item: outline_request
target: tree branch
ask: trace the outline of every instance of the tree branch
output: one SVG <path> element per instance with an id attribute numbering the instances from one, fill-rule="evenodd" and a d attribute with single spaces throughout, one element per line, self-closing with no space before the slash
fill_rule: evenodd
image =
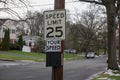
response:
<path id="1" fill-rule="evenodd" d="M 96 1 L 94 0 L 78 0 L 84 2 L 93 3 L 101 5 L 105 5 L 105 3 Z"/>
<path id="2" fill-rule="evenodd" d="M 23 0 L 18 0 L 25 5 L 28 10 L 28 8 L 26 4 Z"/>
<path id="3" fill-rule="evenodd" d="M 1 0 L 0 0 L 0 3 L 8 4 L 6 2 L 6 0 L 5 1 Z"/>
<path id="4" fill-rule="evenodd" d="M 3 19 L 0 19 L 0 27 L 2 25 L 8 20 L 16 22 L 25 22 L 30 19 L 34 19 L 32 18 L 27 18 L 23 20 L 24 19 L 18 20 L 7 18 Z"/>

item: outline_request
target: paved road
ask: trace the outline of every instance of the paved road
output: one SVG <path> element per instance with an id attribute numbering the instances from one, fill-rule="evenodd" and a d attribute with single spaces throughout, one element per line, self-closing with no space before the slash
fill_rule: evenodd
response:
<path id="1" fill-rule="evenodd" d="M 51 67 L 45 67 L 45 63 L 42 62 L 38 63 L 32 63 L 16 62 L 6 62 L 0 61 L 0 80 L 51 80 Z M 64 80 L 85 80 L 87 79 L 92 75 L 100 71 L 106 70 L 105 69 L 107 65 L 106 62 L 106 57 L 98 57 L 100 58 L 90 59 L 82 60 L 68 61 L 64 63 Z"/>
<path id="2" fill-rule="evenodd" d="M 101 57 L 93 59 L 88 59 L 80 61 L 74 61 L 68 62 L 65 64 L 65 68 L 64 73 L 65 71 L 64 79 L 67 80 L 85 80 L 89 78 L 93 75 L 97 73 L 105 70 L 107 66 L 106 61 L 106 57 L 104 56 L 105 57 Z"/>

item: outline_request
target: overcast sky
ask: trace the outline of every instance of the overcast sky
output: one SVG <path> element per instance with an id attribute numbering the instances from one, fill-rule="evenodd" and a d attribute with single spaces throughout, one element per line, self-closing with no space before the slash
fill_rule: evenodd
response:
<path id="1" fill-rule="evenodd" d="M 29 0 L 35 11 L 36 10 L 40 10 L 38 11 L 43 10 L 50 9 L 54 9 L 54 1 L 56 0 Z M 74 12 L 75 7 L 76 8 L 80 11 L 84 9 L 86 9 L 86 4 L 82 2 L 79 2 L 79 0 L 65 0 L 65 9 L 67 9 L 71 11 L 72 12 Z M 77 1 L 77 2 L 76 3 L 76 1 Z"/>
<path id="2" fill-rule="evenodd" d="M 27 0 L 30 2 L 26 4 L 28 4 L 32 7 L 25 8 L 27 7 L 15 8 L 11 8 L 18 13 L 19 13 L 20 16 L 24 16 L 26 14 L 27 10 L 34 11 L 32 12 L 37 11 L 42 11 L 51 9 L 52 11 L 54 8 L 54 1 L 56 0 Z M 77 12 L 81 13 L 83 9 L 84 10 L 87 9 L 87 5 L 89 4 L 86 5 L 85 3 L 81 2 L 80 2 L 77 0 L 65 0 L 65 9 L 69 10 L 71 14 L 74 14 L 75 13 L 75 9 L 77 9 Z M 2 14 L 4 15 L 0 15 L 0 17 L 4 17 L 3 18 L 10 16 L 9 17 L 11 16 L 6 14 L 5 16 L 5 13 L 0 13 L 1 14 Z M 14 16 L 13 16 L 11 17 L 16 17 Z"/>

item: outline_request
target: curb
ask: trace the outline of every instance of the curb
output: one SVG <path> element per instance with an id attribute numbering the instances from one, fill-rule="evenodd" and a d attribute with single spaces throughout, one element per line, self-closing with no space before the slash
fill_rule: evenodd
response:
<path id="1" fill-rule="evenodd" d="M 0 59 L 0 61 L 6 61 L 17 62 L 15 60 L 9 59 Z"/>
<path id="2" fill-rule="evenodd" d="M 84 80 L 91 80 L 98 75 L 104 72 L 105 71 L 100 71 L 102 72 L 99 72 L 95 74 L 94 74 L 88 78 Z"/>
<path id="3" fill-rule="evenodd" d="M 0 61 L 4 61 L 15 62 L 25 62 L 30 63 L 34 63 L 36 61 L 28 60 L 18 60 L 6 59 L 0 59 Z"/>

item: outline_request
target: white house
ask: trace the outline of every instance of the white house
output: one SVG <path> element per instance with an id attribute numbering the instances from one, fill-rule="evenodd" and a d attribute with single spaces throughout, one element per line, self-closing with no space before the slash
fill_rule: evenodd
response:
<path id="1" fill-rule="evenodd" d="M 23 36 L 23 40 L 25 41 L 26 46 L 29 46 L 33 51 L 35 49 L 35 45 L 36 41 L 40 40 L 39 39 L 39 36 Z"/>
<path id="2" fill-rule="evenodd" d="M 13 43 L 14 43 L 17 37 L 16 34 L 16 28 L 13 22 L 9 20 L 7 20 L 0 28 L 0 42 L 2 42 L 3 37 L 4 39 L 5 29 L 8 29 L 9 27 L 10 31 L 10 42 Z"/>

